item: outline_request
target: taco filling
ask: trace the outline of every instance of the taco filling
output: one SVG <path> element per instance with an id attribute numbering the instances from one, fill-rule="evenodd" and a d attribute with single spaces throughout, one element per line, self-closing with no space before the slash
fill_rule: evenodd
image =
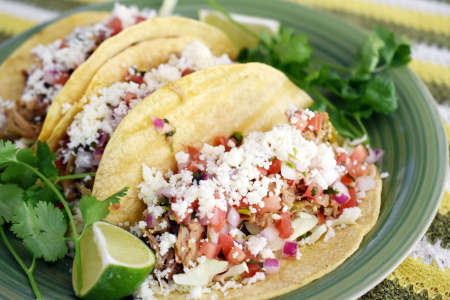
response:
<path id="1" fill-rule="evenodd" d="M 133 66 L 129 68 L 123 80 L 101 90 L 96 94 L 89 95 L 80 101 L 86 102 L 81 111 L 76 115 L 65 136 L 59 144 L 58 155 L 56 162 L 59 169 L 66 174 L 82 173 L 96 171 L 101 159 L 104 150 L 110 138 L 122 119 L 127 115 L 129 111 L 146 97 L 161 87 L 180 78 L 199 70 L 218 65 L 233 63 L 225 53 L 219 57 L 214 56 L 208 47 L 201 42 L 196 40 L 186 45 L 180 55 L 172 54 L 167 62 L 147 71 L 142 71 Z M 78 190 L 73 188 L 72 184 L 78 186 L 80 182 L 74 182 L 65 185 L 67 197 L 75 199 L 78 195 Z"/>
<path id="2" fill-rule="evenodd" d="M 302 260 L 302 247 L 332 238 L 336 232 L 354 224 L 362 214 L 359 204 L 369 191 L 376 187 L 376 170 L 371 163 L 367 148 L 362 145 L 351 147 L 338 145 L 336 135 L 327 114 L 292 108 L 286 112 L 287 122 L 266 132 L 255 131 L 244 137 L 236 131 L 231 137 L 216 137 L 214 145 L 204 144 L 200 149 L 190 146 L 174 155 L 178 166 L 175 171 L 170 170 L 165 173 L 153 167 L 142 165 L 143 180 L 139 185 L 139 197 L 148 206 L 143 215 L 144 220 L 132 227 L 131 231 L 147 240 L 156 253 L 157 260 L 154 271 L 137 292 L 135 296 L 140 300 L 151 295 L 168 295 L 173 291 L 190 292 L 194 298 L 213 289 L 220 290 L 226 295 L 229 288 L 236 289 L 265 279 L 268 274 L 279 273 L 282 259 Z M 160 134 L 165 134 L 159 122 L 153 123 Z"/>
<path id="3" fill-rule="evenodd" d="M 2 110 L 3 114 L 2 118 L 11 118 L 13 122 L 3 123 L 2 127 L 8 125 L 15 127 L 6 129 L 22 137 L 35 137 L 46 116 L 49 107 L 55 97 L 70 77 L 73 71 L 89 57 L 102 42 L 108 38 L 117 34 L 127 27 L 156 16 L 155 10 L 144 9 L 140 11 L 135 6 L 129 7 L 116 4 L 110 16 L 105 20 L 92 26 L 76 28 L 67 38 L 57 40 L 48 45 L 40 45 L 31 50 L 36 63 L 22 73 L 26 79 L 26 85 L 17 106 L 14 110 Z"/>

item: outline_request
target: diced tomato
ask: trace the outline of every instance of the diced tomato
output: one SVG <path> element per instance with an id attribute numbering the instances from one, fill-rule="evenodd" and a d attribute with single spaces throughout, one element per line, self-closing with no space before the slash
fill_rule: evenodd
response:
<path id="1" fill-rule="evenodd" d="M 136 17 L 135 20 L 135 24 L 137 24 L 141 22 L 146 20 L 146 18 L 142 16 L 141 17 L 140 15 Z"/>
<path id="2" fill-rule="evenodd" d="M 353 161 L 357 161 L 359 163 L 363 163 L 366 159 L 368 155 L 368 150 L 362 145 L 358 145 L 353 151 L 351 155 L 350 154 L 350 159 L 353 163 Z"/>
<path id="3" fill-rule="evenodd" d="M 262 167 L 257 167 L 263 177 L 267 176 L 268 174 L 268 170 L 267 170 Z"/>
<path id="4" fill-rule="evenodd" d="M 282 161 L 276 158 L 274 160 L 273 158 L 271 165 L 268 170 L 268 173 L 271 174 L 276 174 L 280 173 L 281 169 L 281 167 Z"/>
<path id="5" fill-rule="evenodd" d="M 261 213 L 278 212 L 281 208 L 281 198 L 278 196 L 267 196 L 263 199 L 264 203 L 264 207 L 258 209 L 259 212 Z"/>
<path id="6" fill-rule="evenodd" d="M 308 124 L 308 117 L 303 112 L 299 111 L 295 113 L 294 116 L 295 117 L 297 121 L 296 121 L 295 125 L 298 130 L 303 131 L 306 127 Z"/>
<path id="7" fill-rule="evenodd" d="M 227 212 L 222 210 L 217 207 L 216 206 L 213 210 L 214 215 L 213 216 L 209 221 L 211 226 L 216 232 L 220 232 L 222 229 L 225 223 L 226 219 L 226 214 Z"/>
<path id="8" fill-rule="evenodd" d="M 348 186 L 354 182 L 354 179 L 348 174 L 344 175 L 341 179 L 341 181 L 344 185 Z"/>
<path id="9" fill-rule="evenodd" d="M 222 145 L 225 147 L 225 151 L 229 151 L 231 148 L 228 144 L 228 143 L 230 139 L 227 137 L 223 136 L 219 136 L 215 138 L 214 143 L 215 146 Z"/>
<path id="10" fill-rule="evenodd" d="M 325 217 L 322 211 L 319 211 L 317 215 L 318 221 L 318 225 L 324 224 L 325 222 Z"/>
<path id="11" fill-rule="evenodd" d="M 234 240 L 231 235 L 227 234 L 221 234 L 223 235 L 219 235 L 218 242 L 218 244 L 221 250 L 225 257 L 226 257 L 230 250 L 233 248 L 234 244 Z"/>
<path id="12" fill-rule="evenodd" d="M 207 258 L 212 259 L 216 258 L 220 251 L 220 246 L 217 244 L 210 242 L 202 241 L 200 244 L 200 253 L 207 257 Z"/>
<path id="13" fill-rule="evenodd" d="M 140 84 L 144 83 L 144 76 L 139 75 L 135 74 L 128 74 L 125 79 L 126 81 L 130 81 L 134 82 L 138 84 Z"/>
<path id="14" fill-rule="evenodd" d="M 130 101 L 137 98 L 137 95 L 134 93 L 130 92 L 126 92 L 124 99 L 124 100 L 127 104 L 131 102 Z"/>
<path id="15" fill-rule="evenodd" d="M 68 45 L 67 41 L 68 40 L 64 39 L 61 41 L 60 47 L 59 45 L 59 49 L 62 49 L 67 47 Z"/>
<path id="16" fill-rule="evenodd" d="M 192 146 L 188 146 L 187 149 L 188 152 L 191 158 L 191 160 L 197 160 L 199 159 L 200 151 L 196 148 Z"/>
<path id="17" fill-rule="evenodd" d="M 123 28 L 121 20 L 117 17 L 114 17 L 109 20 L 107 25 L 108 25 L 112 32 L 111 36 L 113 36 L 117 34 L 122 31 Z"/>
<path id="18" fill-rule="evenodd" d="M 238 247 L 237 246 L 233 246 L 226 256 L 227 261 L 231 263 L 232 264 L 238 264 L 242 262 L 246 257 L 246 255 L 244 251 Z"/>
<path id="19" fill-rule="evenodd" d="M 195 72 L 193 69 L 188 68 L 184 70 L 183 71 L 181 75 L 183 77 L 192 73 Z"/>
<path id="20" fill-rule="evenodd" d="M 304 197 L 311 198 L 316 198 L 322 195 L 323 193 L 323 189 L 318 185 L 314 183 L 311 183 L 307 188 L 305 192 L 302 196 Z"/>
<path id="21" fill-rule="evenodd" d="M 253 263 L 249 263 L 248 265 L 247 263 L 248 271 L 248 272 L 243 273 L 242 277 L 244 278 L 249 277 L 253 277 L 257 272 L 261 272 L 262 270 L 261 266 L 259 264 Z"/>
<path id="22" fill-rule="evenodd" d="M 342 209 L 346 208 L 353 207 L 357 206 L 357 200 L 356 193 L 354 188 L 349 188 L 348 191 L 349 189 L 350 198 L 347 202 L 342 205 Z"/>
<path id="23" fill-rule="evenodd" d="M 287 180 L 287 184 L 290 186 L 291 186 L 296 182 L 293 180 Z"/>
<path id="24" fill-rule="evenodd" d="M 312 131 L 316 132 L 320 130 L 322 125 L 322 118 L 321 114 L 316 113 L 308 122 L 307 125 L 307 129 L 311 130 Z"/>
<path id="25" fill-rule="evenodd" d="M 346 153 L 344 152 L 342 152 L 336 155 L 336 164 L 339 165 L 344 165 L 342 164 L 346 165 L 347 159 L 348 157 Z"/>
<path id="26" fill-rule="evenodd" d="M 281 215 L 281 219 L 276 223 L 276 227 L 279 233 L 279 237 L 283 239 L 289 238 L 292 234 L 294 231 L 294 230 L 291 223 L 291 215 L 288 213 L 284 213 L 282 214 Z"/>
<path id="27" fill-rule="evenodd" d="M 66 73 L 62 73 L 55 79 L 54 84 L 58 84 L 63 85 L 66 83 L 70 76 L 70 75 Z"/>

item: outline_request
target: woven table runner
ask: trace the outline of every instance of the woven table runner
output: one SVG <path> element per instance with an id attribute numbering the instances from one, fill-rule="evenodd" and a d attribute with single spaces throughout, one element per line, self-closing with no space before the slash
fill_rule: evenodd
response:
<path id="1" fill-rule="evenodd" d="M 379 25 L 383 25 L 396 33 L 406 35 L 413 41 L 412 52 L 413 60 L 409 65 L 425 83 L 437 102 L 448 136 L 450 135 L 450 0 L 291 0 L 296 2 L 330 12 L 350 22 L 370 30 Z M 450 183 L 448 182 L 439 210 L 426 234 L 414 247 L 409 255 L 398 268 L 383 281 L 361 298 L 366 299 L 450 299 Z M 62 12 L 87 4 L 103 0 L 22 0 L 18 1 L 0 0 L 0 42 L 9 38 L 40 23 L 56 17 Z"/>

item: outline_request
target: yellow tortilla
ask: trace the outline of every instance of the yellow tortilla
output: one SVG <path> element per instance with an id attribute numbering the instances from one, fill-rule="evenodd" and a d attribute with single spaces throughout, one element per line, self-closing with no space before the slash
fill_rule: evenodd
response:
<path id="1" fill-rule="evenodd" d="M 96 94 L 100 90 L 124 79 L 130 66 L 136 66 L 138 70 L 147 71 L 160 65 L 167 62 L 172 54 L 179 55 L 188 44 L 196 40 L 200 41 L 208 47 L 214 55 L 219 56 L 223 54 L 223 46 L 208 38 L 202 38 L 191 36 L 178 36 L 180 37 L 157 38 L 144 41 L 128 48 L 112 58 L 101 67 L 94 76 L 88 86 L 84 95 L 80 100 L 84 98 L 87 101 L 77 101 L 62 117 L 57 126 L 51 133 L 47 140 L 51 148 L 55 148 L 60 140 L 65 134 L 76 114 L 82 110 L 84 105 L 88 103 L 90 95 Z"/>
<path id="2" fill-rule="evenodd" d="M 89 26 L 98 23 L 107 18 L 110 13 L 107 12 L 89 11 L 75 14 L 46 26 L 43 30 L 29 38 L 8 57 L 0 66 L 0 98 L 3 98 L 4 100 L 19 101 L 26 83 L 25 78 L 22 73 L 23 70 L 27 70 L 36 62 L 31 52 L 32 49 L 40 44 L 46 45 L 70 35 L 76 27 L 85 26 Z"/>
<path id="3" fill-rule="evenodd" d="M 129 27 L 113 37 L 108 39 L 100 45 L 92 55 L 84 63 L 79 66 L 69 79 L 62 90 L 58 94 L 50 107 L 40 135 L 38 140 L 46 141 L 54 131 L 59 133 L 64 132 L 67 122 L 59 122 L 64 115 L 62 112 L 63 104 L 74 104 L 80 100 L 85 93 L 91 79 L 101 66 L 113 57 L 134 44 L 140 42 L 157 38 L 185 36 L 190 36 L 204 40 L 209 39 L 210 43 L 216 45 L 216 49 L 220 49 L 219 53 L 227 53 L 233 60 L 237 54 L 237 50 L 230 40 L 223 32 L 216 28 L 201 22 L 186 18 L 180 17 L 162 17 L 147 20 L 133 26 Z M 73 110 L 71 114 L 76 113 Z M 73 118 L 73 114 L 69 117 Z"/>
<path id="4" fill-rule="evenodd" d="M 124 187 L 130 187 L 127 196 L 121 200 L 119 209 L 111 207 L 110 214 L 106 220 L 114 224 L 131 225 L 142 216 L 144 205 L 138 198 L 138 185 L 142 180 L 142 163 L 163 171 L 175 168 L 174 154 L 189 145 L 199 146 L 211 142 L 214 137 L 223 135 L 227 136 L 236 131 L 240 131 L 245 135 L 253 131 L 268 131 L 275 125 L 286 122 L 285 112 L 290 104 L 300 107 L 308 107 L 312 102 L 308 95 L 294 85 L 280 72 L 268 66 L 257 63 L 220 66 L 197 72 L 159 90 L 145 99 L 123 119 L 105 150 L 96 178 L 93 192 L 98 198 L 103 199 Z M 376 169 L 373 165 L 371 171 L 376 174 L 376 187 L 367 193 L 359 204 L 362 214 L 355 225 L 351 225 L 341 230 L 336 228 L 335 235 L 326 242 L 322 239 L 313 244 L 300 249 L 302 255 L 300 260 L 281 260 L 280 273 L 272 275 L 266 275 L 266 279 L 249 286 L 227 290 L 227 296 L 214 290 L 219 299 L 265 299 L 281 295 L 294 290 L 332 271 L 357 250 L 364 236 L 374 225 L 378 217 L 381 200 L 381 180 Z M 173 152 L 163 136 L 152 126 L 152 117 L 167 118 L 176 130 L 173 140 Z M 175 292 L 170 294 L 170 299 L 184 299 L 186 294 Z M 207 293 L 201 299 L 210 299 L 213 293 Z"/>

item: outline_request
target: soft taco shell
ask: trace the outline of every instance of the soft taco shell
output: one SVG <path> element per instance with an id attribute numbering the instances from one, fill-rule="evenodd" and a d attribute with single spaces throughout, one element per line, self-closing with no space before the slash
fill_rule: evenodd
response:
<path id="1" fill-rule="evenodd" d="M 59 39 L 62 39 L 72 33 L 76 27 L 89 26 L 100 22 L 108 17 L 110 13 L 107 12 L 89 11 L 74 14 L 53 23 L 47 26 L 41 31 L 32 36 L 28 39 L 9 56 L 0 66 L 0 97 L 6 100 L 17 101 L 21 98 L 26 83 L 25 78 L 22 73 L 23 70 L 28 70 L 35 62 L 34 56 L 32 55 L 31 50 L 40 44 L 49 44 Z"/>
<path id="2" fill-rule="evenodd" d="M 114 224 L 123 224 L 127 221 L 131 225 L 140 218 L 144 208 L 143 202 L 139 200 L 137 187 L 142 179 L 142 163 L 165 170 L 175 167 L 174 153 L 165 139 L 152 125 L 152 117 L 167 118 L 176 129 L 173 139 L 173 149 L 176 153 L 188 145 L 198 145 L 211 142 L 214 137 L 222 135 L 228 136 L 237 130 L 246 133 L 256 130 L 267 130 L 285 120 L 285 112 L 290 104 L 300 107 L 308 107 L 312 102 L 311 98 L 296 86 L 280 71 L 260 63 L 241 64 L 217 66 L 196 72 L 163 87 L 142 101 L 124 118 L 105 149 L 96 177 L 93 193 L 101 200 L 124 187 L 129 187 L 128 195 L 120 201 L 120 209 L 112 209 L 106 220 Z"/>
<path id="3" fill-rule="evenodd" d="M 127 28 L 115 36 L 104 41 L 88 59 L 76 69 L 67 82 L 62 90 L 58 94 L 50 107 L 40 135 L 39 140 L 43 141 L 47 140 L 53 131 L 60 132 L 64 130 L 58 127 L 67 127 L 66 122 L 59 123 L 63 116 L 62 111 L 63 104 L 74 104 L 80 100 L 84 94 L 94 74 L 110 59 L 124 50 L 136 43 L 157 38 L 169 37 L 190 36 L 204 40 L 209 39 L 210 43 L 216 45 L 216 52 L 228 54 L 232 60 L 237 56 L 237 50 L 230 40 L 223 32 L 216 28 L 201 22 L 186 18 L 180 17 L 162 17 L 147 20 L 133 26 Z"/>
<path id="4" fill-rule="evenodd" d="M 220 66 L 197 72 L 161 89 L 145 99 L 122 121 L 106 149 L 97 174 L 93 194 L 101 199 L 105 198 L 125 186 L 129 187 L 128 195 L 122 199 L 119 209 L 112 209 L 107 221 L 117 224 L 122 224 L 128 221 L 130 226 L 139 218 L 144 206 L 137 198 L 138 191 L 137 186 L 141 180 L 142 163 L 163 170 L 175 167 L 174 153 L 189 145 L 199 146 L 212 141 L 215 136 L 229 135 L 234 131 L 242 131 L 244 135 L 256 130 L 264 131 L 286 121 L 285 110 L 291 104 L 301 107 L 308 107 L 312 102 L 309 96 L 295 86 L 280 72 L 268 66 L 257 63 L 248 64 Z M 336 230 L 336 235 L 327 241 L 320 240 L 313 245 L 301 248 L 302 256 L 300 260 L 282 260 L 280 272 L 252 285 L 236 289 L 229 289 L 226 297 L 218 292 L 218 299 L 260 299 L 274 297 L 294 290 L 332 271 L 357 250 L 364 236 L 374 225 L 378 217 L 381 200 L 381 180 L 375 166 L 370 171 L 376 175 L 376 187 L 367 193 L 365 198 L 359 203 L 362 213 L 356 224 L 341 230 Z M 176 129 L 173 141 L 173 153 L 162 135 L 156 131 L 152 124 L 152 117 L 166 117 Z M 171 299 L 184 299 L 187 295 L 176 292 L 169 295 Z M 209 299 L 213 295 L 205 294 L 202 299 Z"/>
<path id="5" fill-rule="evenodd" d="M 157 38 L 141 42 L 126 49 L 105 63 L 96 73 L 89 84 L 84 95 L 80 98 L 85 98 L 87 102 L 81 101 L 75 102 L 69 110 L 62 117 L 57 126 L 51 133 L 47 140 L 47 142 L 51 148 L 55 148 L 60 140 L 65 134 L 76 114 L 82 110 L 84 105 L 88 103 L 89 96 L 95 94 L 100 90 L 124 79 L 127 73 L 128 67 L 135 66 L 140 70 L 147 71 L 160 65 L 167 62 L 172 54 L 180 54 L 188 44 L 195 40 L 199 40 L 209 48 L 214 55 L 221 56 L 223 50 L 223 46 L 208 38 L 202 38 L 190 36 L 180 36 L 178 37 Z"/>

